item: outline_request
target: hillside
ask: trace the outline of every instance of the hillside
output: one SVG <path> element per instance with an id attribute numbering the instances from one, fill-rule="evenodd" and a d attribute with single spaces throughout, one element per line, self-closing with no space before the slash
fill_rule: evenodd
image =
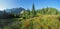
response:
<path id="1" fill-rule="evenodd" d="M 51 15 L 56 15 L 60 14 L 60 10 L 59 12 L 58 9 L 54 8 L 47 7 L 47 8 L 38 9 L 37 12 L 41 14 L 43 14 L 46 15 L 44 14 Z"/>
<path id="2" fill-rule="evenodd" d="M 2 16 L 4 16 L 4 18 L 8 16 L 7 14 L 9 14 L 9 16 L 11 16 L 11 19 L 10 18 L 5 20 L 5 19 L 0 19 L 1 24 L 0 25 L 1 25 L 1 28 L 4 28 L 4 29 L 60 29 L 60 11 L 57 10 L 57 9 L 54 8 L 50 8 L 48 7 L 48 8 L 42 8 L 42 9 L 35 10 L 34 5 L 33 6 L 31 11 L 28 9 L 27 11 L 26 9 L 23 8 L 14 8 L 14 9 L 9 9 L 9 10 L 2 11 L 4 12 Z M 21 12 L 22 14 L 20 14 Z M 19 14 L 18 16 L 17 14 Z M 6 22 L 8 22 L 6 23 Z M 2 26 L 2 25 L 4 25 Z M 24 11 L 23 10 L 24 10 Z M 23 12 L 23 13 L 22 12 Z M 6 14 L 7 13 L 7 14 Z M 8 25 L 7 25 L 8 24 Z"/>
<path id="3" fill-rule="evenodd" d="M 15 22 L 15 24 L 13 23 L 15 25 L 11 26 L 14 28 L 15 27 L 19 29 L 60 29 L 60 18 L 59 20 L 60 15 L 41 15 L 41 16 L 28 19 L 20 21 L 19 20 L 21 19 L 18 19 L 18 22 L 20 23 Z M 20 26 L 19 27 L 19 25 L 20 25 Z"/>

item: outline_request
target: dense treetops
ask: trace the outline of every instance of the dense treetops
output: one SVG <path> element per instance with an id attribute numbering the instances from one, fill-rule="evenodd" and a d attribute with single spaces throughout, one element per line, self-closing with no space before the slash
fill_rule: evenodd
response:
<path id="1" fill-rule="evenodd" d="M 56 15 L 60 14 L 58 10 L 56 8 L 46 7 L 48 8 L 44 8 L 37 10 L 38 13 L 43 14 L 55 15 Z"/>

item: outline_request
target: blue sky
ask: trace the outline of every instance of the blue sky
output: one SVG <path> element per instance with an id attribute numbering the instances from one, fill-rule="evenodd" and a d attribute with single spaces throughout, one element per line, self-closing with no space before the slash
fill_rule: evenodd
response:
<path id="1" fill-rule="evenodd" d="M 22 7 L 26 9 L 28 8 L 31 9 L 33 2 L 35 4 L 35 8 L 38 9 L 49 7 L 52 7 L 60 10 L 60 0 L 0 0 L 0 10 L 7 9 L 15 8 L 19 7 L 17 8 Z"/>

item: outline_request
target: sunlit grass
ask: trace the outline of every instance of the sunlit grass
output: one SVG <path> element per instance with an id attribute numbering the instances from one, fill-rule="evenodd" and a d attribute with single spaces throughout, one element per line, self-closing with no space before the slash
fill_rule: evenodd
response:
<path id="1" fill-rule="evenodd" d="M 59 23 L 60 24 L 60 22 L 59 22 L 58 18 L 59 16 L 58 15 L 43 15 L 44 16 L 34 17 L 34 18 L 27 19 L 22 21 L 22 25 L 24 28 L 28 28 L 29 29 L 29 28 L 33 28 L 33 29 L 41 29 L 41 28 L 44 28 L 44 29 L 49 29 L 50 27 L 51 29 L 57 29 L 57 28 L 60 29 L 59 27 L 60 27 Z M 31 20 L 32 20 L 32 26 L 31 26 Z M 33 27 L 32 27 L 33 26 Z"/>

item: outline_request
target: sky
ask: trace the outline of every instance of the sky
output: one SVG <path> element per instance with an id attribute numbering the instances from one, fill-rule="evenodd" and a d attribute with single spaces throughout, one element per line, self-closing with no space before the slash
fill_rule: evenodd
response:
<path id="1" fill-rule="evenodd" d="M 52 7 L 57 9 L 60 10 L 60 0 L 0 0 L 0 10 L 8 9 L 15 8 L 24 7 L 22 8 L 28 9 L 26 8 L 31 9 L 32 7 L 33 2 L 35 6 L 35 9 L 39 9 L 48 7 Z"/>

